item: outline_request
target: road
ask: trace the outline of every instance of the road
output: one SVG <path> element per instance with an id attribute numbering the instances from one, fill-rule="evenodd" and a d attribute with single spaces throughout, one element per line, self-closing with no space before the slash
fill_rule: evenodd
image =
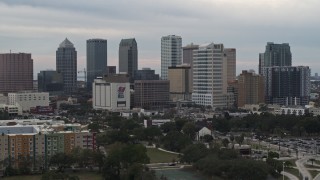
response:
<path id="1" fill-rule="evenodd" d="M 290 180 L 299 180 L 299 178 L 290 173 L 286 172 L 283 172 L 282 170 L 281 174 L 283 175 L 284 173 L 284 176 L 288 177 Z"/>
<path id="2" fill-rule="evenodd" d="M 304 157 L 300 159 L 295 162 L 298 169 L 304 178 L 304 180 L 307 176 L 308 180 L 312 180 L 312 177 L 309 171 L 305 168 L 304 164 L 308 162 L 306 161 L 308 161 L 310 157 Z"/>

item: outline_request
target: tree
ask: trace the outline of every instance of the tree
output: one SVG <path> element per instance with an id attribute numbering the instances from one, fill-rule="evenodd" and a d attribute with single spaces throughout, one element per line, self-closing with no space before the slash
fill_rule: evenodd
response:
<path id="1" fill-rule="evenodd" d="M 181 161 L 186 162 L 190 164 L 190 163 L 194 163 L 203 158 L 207 155 L 209 151 L 205 146 L 204 144 L 192 144 L 190 145 L 189 145 L 185 148 L 182 150 L 182 154 Z"/>
<path id="2" fill-rule="evenodd" d="M 224 147 L 227 147 L 229 143 L 229 140 L 226 138 L 222 140 L 222 143 Z"/>
<path id="3" fill-rule="evenodd" d="M 183 133 L 189 136 L 190 139 L 194 139 L 196 134 L 196 128 L 194 123 L 188 122 L 189 123 L 185 123 L 182 129 Z"/>
<path id="4" fill-rule="evenodd" d="M 313 167 L 313 163 L 317 160 L 315 158 L 311 158 L 307 161 L 310 161 L 312 164 Z"/>
<path id="5" fill-rule="evenodd" d="M 58 153 L 57 153 L 50 158 L 49 166 L 54 166 L 58 167 L 58 171 L 61 172 L 63 172 L 65 168 L 69 166 L 74 162 L 72 157 L 71 156 L 64 153 L 60 153 L 62 152 Z"/>
<path id="6" fill-rule="evenodd" d="M 186 135 L 180 132 L 174 131 L 172 131 L 167 134 L 167 135 L 163 137 L 161 141 L 162 141 L 163 146 L 167 149 L 172 151 L 179 152 L 183 149 L 188 145 L 192 143 L 191 139 Z"/>
<path id="7" fill-rule="evenodd" d="M 175 118 L 175 123 L 177 131 L 181 131 L 183 127 L 187 122 L 187 120 L 186 119 L 178 118 L 176 120 Z"/>
<path id="8" fill-rule="evenodd" d="M 239 135 L 241 136 L 236 136 L 235 138 L 236 142 L 240 145 L 243 143 L 244 139 L 244 134 Z"/>
<path id="9" fill-rule="evenodd" d="M 277 158 L 278 160 L 279 156 L 279 153 L 271 151 L 269 151 L 268 154 L 268 158 L 275 159 L 273 158 Z"/>
<path id="10" fill-rule="evenodd" d="M 176 125 L 174 122 L 167 122 L 163 124 L 162 124 L 160 128 L 161 129 L 163 133 L 169 133 L 171 131 L 176 131 L 177 130 Z"/>
<path id="11" fill-rule="evenodd" d="M 100 132 L 99 129 L 101 128 L 99 124 L 97 123 L 92 123 L 88 125 L 88 130 L 89 128 L 90 132 Z"/>
<path id="12" fill-rule="evenodd" d="M 207 134 L 202 137 L 202 138 L 204 142 L 209 143 L 213 141 L 213 139 L 212 135 Z"/>
<path id="13" fill-rule="evenodd" d="M 132 172 L 136 170 L 139 175 L 140 167 L 140 165 L 149 163 L 149 158 L 146 153 L 146 149 L 143 145 L 139 144 L 128 144 L 114 143 L 116 144 L 112 144 L 109 148 L 108 155 L 105 162 L 104 163 L 103 170 L 102 172 L 105 179 L 112 179 L 119 180 L 121 177 L 121 172 L 129 172 L 130 170 L 129 177 L 132 177 Z M 125 178 L 128 174 L 124 174 Z M 134 174 L 134 176 L 136 175 L 138 174 Z"/>

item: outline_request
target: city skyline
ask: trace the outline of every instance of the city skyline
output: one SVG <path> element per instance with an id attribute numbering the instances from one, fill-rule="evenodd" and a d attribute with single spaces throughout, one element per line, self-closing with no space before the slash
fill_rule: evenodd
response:
<path id="1" fill-rule="evenodd" d="M 202 44 L 211 42 L 224 44 L 228 47 L 233 47 L 237 49 L 237 76 L 243 69 L 253 69 L 258 72 L 259 53 L 264 51 L 266 42 L 283 43 L 289 43 L 291 47 L 293 66 L 303 65 L 312 67 L 312 74 L 320 71 L 320 66 L 317 62 L 318 57 L 317 50 L 320 46 L 320 40 L 317 35 L 319 24 L 317 7 L 319 7 L 320 2 L 312 1 L 272 1 L 232 0 L 227 2 L 219 0 L 213 1 L 204 0 L 196 1 L 191 0 L 187 1 L 169 1 L 172 6 L 167 7 L 168 1 L 155 2 L 141 1 L 131 4 L 124 1 L 98 1 L 94 3 L 83 1 L 67 1 L 63 5 L 54 2 L 34 0 L 26 1 L 14 0 L 10 1 L 0 1 L 0 14 L 3 18 L 0 28 L 2 44 L 0 46 L 0 53 L 17 52 L 31 53 L 34 60 L 34 78 L 38 72 L 54 67 L 56 45 L 63 39 L 67 37 L 73 42 L 79 54 L 78 59 L 78 69 L 86 68 L 86 39 L 101 38 L 108 40 L 108 64 L 118 66 L 118 44 L 121 39 L 133 37 L 139 42 L 139 68 L 148 67 L 155 69 L 157 74 L 160 74 L 161 37 L 167 35 L 174 34 L 182 37 L 183 46 L 191 43 Z"/>

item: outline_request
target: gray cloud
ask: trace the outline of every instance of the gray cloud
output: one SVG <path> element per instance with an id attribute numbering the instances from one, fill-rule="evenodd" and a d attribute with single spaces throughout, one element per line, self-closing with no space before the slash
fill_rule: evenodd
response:
<path id="1" fill-rule="evenodd" d="M 320 72 L 320 65 L 317 65 L 320 37 L 318 33 L 320 29 L 319 10 L 320 2 L 316 0 L 228 0 L 164 0 L 160 1 L 154 0 L 70 0 L 60 1 L 35 0 L 0 0 L 0 41 L 6 43 L 0 43 L 0 52 L 7 52 L 10 48 L 14 51 L 24 51 L 33 53 L 36 71 L 43 69 L 48 65 L 55 68 L 55 51 L 58 45 L 65 37 L 69 37 L 76 47 L 79 55 L 79 68 L 83 68 L 85 64 L 85 39 L 96 37 L 108 39 L 109 64 L 118 65 L 118 44 L 122 38 L 135 37 L 138 43 L 140 67 L 150 66 L 159 72 L 160 56 L 160 36 L 171 34 L 182 35 L 184 45 L 191 42 L 203 44 L 207 42 L 224 43 L 226 47 L 232 47 L 237 48 L 238 73 L 243 69 L 257 69 L 259 52 L 263 52 L 266 42 L 272 41 L 277 43 L 288 42 L 292 46 L 293 60 L 294 64 L 305 65 L 312 65 L 313 72 Z"/>

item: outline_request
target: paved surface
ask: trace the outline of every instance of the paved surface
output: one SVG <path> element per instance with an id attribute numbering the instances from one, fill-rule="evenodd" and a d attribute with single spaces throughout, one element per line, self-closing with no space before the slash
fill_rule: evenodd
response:
<path id="1" fill-rule="evenodd" d="M 308 178 L 308 180 L 312 180 L 312 177 L 309 171 L 305 168 L 304 164 L 308 161 L 309 157 L 305 157 L 296 161 L 296 165 L 298 169 L 304 178 L 304 179 Z"/>
<path id="2" fill-rule="evenodd" d="M 299 178 L 290 173 L 287 172 L 283 172 L 282 170 L 281 174 L 287 177 L 291 180 L 299 180 Z"/>

